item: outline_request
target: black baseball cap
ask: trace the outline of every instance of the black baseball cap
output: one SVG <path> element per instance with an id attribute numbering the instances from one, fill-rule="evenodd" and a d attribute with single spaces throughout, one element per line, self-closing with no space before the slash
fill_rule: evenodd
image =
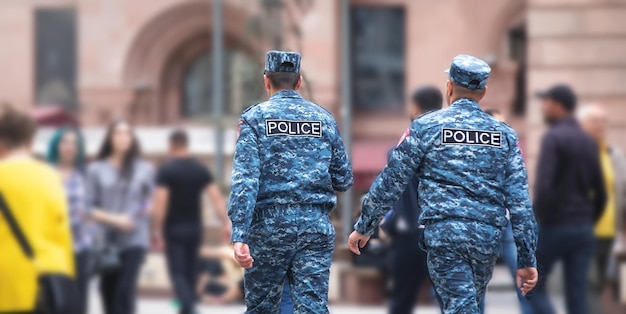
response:
<path id="1" fill-rule="evenodd" d="M 537 97 L 544 99 L 550 99 L 560 104 L 567 110 L 570 112 L 574 111 L 576 107 L 577 98 L 575 94 L 571 88 L 567 85 L 561 84 L 552 86 L 549 90 L 538 92 Z"/>

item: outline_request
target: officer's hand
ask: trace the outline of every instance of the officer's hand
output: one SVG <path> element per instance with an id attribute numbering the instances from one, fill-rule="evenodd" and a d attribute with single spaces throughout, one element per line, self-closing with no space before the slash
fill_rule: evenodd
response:
<path id="1" fill-rule="evenodd" d="M 356 231 L 353 231 L 349 237 L 348 244 L 350 250 L 354 253 L 358 255 L 360 255 L 361 254 L 360 249 L 364 247 L 369 240 L 370 238 L 369 236 L 365 236 L 361 234 Z"/>
<path id="2" fill-rule="evenodd" d="M 235 258 L 236 260 L 242 268 L 247 269 L 251 268 L 253 264 L 254 260 L 251 256 L 250 254 L 250 250 L 248 244 L 240 242 L 235 242 L 233 245 Z"/>
<path id="3" fill-rule="evenodd" d="M 524 296 L 535 287 L 538 281 L 538 273 L 536 268 L 532 267 L 526 267 L 528 268 L 517 269 L 516 282 L 518 287 L 521 291 L 523 296 Z"/>

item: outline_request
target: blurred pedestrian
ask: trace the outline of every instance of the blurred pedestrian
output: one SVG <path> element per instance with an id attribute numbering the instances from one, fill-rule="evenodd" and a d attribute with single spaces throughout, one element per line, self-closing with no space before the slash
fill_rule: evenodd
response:
<path id="1" fill-rule="evenodd" d="M 149 201 L 152 195 L 154 183 L 154 169 L 149 163 L 141 159 L 139 143 L 130 125 L 122 120 L 117 120 L 109 125 L 96 161 L 87 168 L 87 187 L 88 205 L 94 220 L 101 223 L 105 244 L 117 249 L 119 260 L 119 267 L 100 274 L 100 288 L 105 314 L 131 314 L 135 312 L 137 283 L 140 269 L 145 257 L 146 251 L 150 244 Z"/>
<path id="2" fill-rule="evenodd" d="M 500 257 L 504 262 L 510 272 L 514 282 L 516 277 L 517 267 L 517 256 L 516 245 L 514 239 L 512 226 L 510 220 L 503 230 L 500 247 Z M 515 289 L 518 296 L 518 300 L 520 305 L 520 310 L 522 314 L 532 314 L 533 312 L 528 302 L 519 289 Z M 498 109 L 486 109 L 485 112 L 499 121 L 506 123 L 506 118 Z M 485 305 L 485 299 L 483 299 L 480 305 L 481 313 L 484 313 Z M 507 210 L 507 219 L 509 215 Z"/>
<path id="3" fill-rule="evenodd" d="M 534 208 L 540 227 L 537 255 L 540 277 L 536 290 L 529 300 L 535 312 L 543 314 L 555 313 L 547 294 L 547 282 L 553 267 L 557 261 L 563 261 L 566 298 L 566 306 L 568 314 L 587 313 L 587 276 L 594 249 L 594 241 L 593 226 L 601 216 L 606 204 L 606 195 L 600 162 L 598 145 L 594 141 L 580 126 L 573 116 L 576 106 L 576 95 L 567 85 L 556 85 L 538 95 L 543 101 L 543 112 L 545 120 L 550 126 L 542 139 L 537 171 L 535 190 Z"/>
<path id="4" fill-rule="evenodd" d="M 195 308 L 196 298 L 195 291 L 196 287 L 199 252 L 203 237 L 202 196 L 205 192 L 211 200 L 221 221 L 225 236 L 225 240 L 228 244 L 230 236 L 230 222 L 227 215 L 226 204 L 219 187 L 209 170 L 201 162 L 190 156 L 188 148 L 189 142 L 187 133 L 182 130 L 174 130 L 170 136 L 169 143 L 169 160 L 161 166 L 157 174 L 157 187 L 155 192 L 153 205 L 154 211 L 153 230 L 152 234 L 154 245 L 161 250 L 165 249 L 169 275 L 178 300 L 181 305 L 180 314 L 192 314 L 197 313 Z"/>
<path id="5" fill-rule="evenodd" d="M 333 116 L 325 109 L 302 98 L 297 91 L 302 83 L 300 72 L 301 55 L 294 52 L 270 51 L 266 54 L 264 84 L 270 97 L 268 101 L 255 105 L 244 111 L 239 121 L 239 135 L 235 149 L 229 206 L 229 215 L 232 221 L 235 258 L 245 270 L 245 293 L 247 313 L 278 313 L 285 278 L 288 278 L 295 313 L 328 313 L 329 272 L 334 248 L 335 231 L 329 215 L 336 204 L 336 191 L 346 191 L 353 183 L 352 169 Z"/>
<path id="6" fill-rule="evenodd" d="M 93 252 L 92 248 L 94 233 L 94 229 L 87 212 L 86 187 L 84 174 L 85 160 L 84 140 L 78 129 L 72 128 L 61 128 L 55 132 L 49 144 L 47 156 L 50 163 L 54 166 L 61 176 L 65 190 L 66 197 L 68 202 L 70 222 L 74 252 L 76 281 L 79 291 L 81 313 L 87 313 L 88 305 L 88 286 L 91 276 L 93 261 Z"/>
<path id="7" fill-rule="evenodd" d="M 74 260 L 67 204 L 62 182 L 57 172 L 48 165 L 34 159 L 31 154 L 31 146 L 35 130 L 35 123 L 30 117 L 7 106 L 0 106 L 0 196 L 4 210 L 0 212 L 0 250 L 2 256 L 0 260 L 0 313 L 49 313 L 39 298 L 44 295 L 46 287 L 39 284 L 38 280 L 44 275 L 66 276 L 72 279 L 74 275 Z M 32 256 L 28 256 L 28 251 L 32 252 Z"/>
<path id="8" fill-rule="evenodd" d="M 527 175 L 520 151 L 516 132 L 505 124 L 497 121 L 482 111 L 478 103 L 485 95 L 490 68 L 483 60 L 467 55 L 459 55 L 454 58 L 451 65 L 445 94 L 450 107 L 424 116 L 413 121 L 393 153 L 387 166 L 378 177 L 363 201 L 362 213 L 349 240 L 349 247 L 356 255 L 367 242 L 385 213 L 397 200 L 414 174 L 419 177 L 418 204 L 422 212 L 418 223 L 426 226 L 421 244 L 427 251 L 427 262 L 431 279 L 442 301 L 444 313 L 479 313 L 479 303 L 484 297 L 486 286 L 491 277 L 498 256 L 502 229 L 507 224 L 506 209 L 510 211 L 511 221 L 518 250 L 517 284 L 524 294 L 533 289 L 537 279 L 535 264 L 536 226 L 529 197 Z"/>
<path id="9" fill-rule="evenodd" d="M 607 134 L 608 120 L 606 111 L 603 107 L 595 105 L 588 105 L 578 110 L 578 119 L 583 127 L 592 137 L 599 147 L 600 161 L 607 194 L 607 200 L 604 212 L 595 226 L 595 253 L 594 264 L 596 272 L 592 274 L 591 288 L 593 297 L 590 308 L 590 312 L 599 314 L 609 312 L 606 308 L 612 307 L 606 305 L 602 306 L 601 301 L 603 292 L 609 290 L 611 295 L 617 293 L 616 288 L 607 283 L 617 282 L 617 278 L 607 278 L 607 269 L 616 237 L 624 236 L 623 223 L 626 217 L 626 159 L 620 149 L 607 141 Z"/>
<path id="10" fill-rule="evenodd" d="M 418 176 L 414 174 L 401 196 L 387 216 L 385 223 L 381 226 L 387 235 L 391 236 L 391 266 L 390 272 L 392 283 L 389 312 L 393 314 L 412 313 L 419 289 L 426 282 L 430 282 L 427 265 L 426 252 L 419 248 L 418 243 L 423 234 L 424 226 L 419 224 L 420 208 L 418 204 L 418 193 L 419 180 Z M 431 86 L 422 86 L 414 92 L 407 111 L 411 122 L 416 119 L 433 111 L 440 110 L 443 104 L 443 95 L 437 87 Z M 388 152 L 388 160 L 391 160 L 393 149 Z"/>

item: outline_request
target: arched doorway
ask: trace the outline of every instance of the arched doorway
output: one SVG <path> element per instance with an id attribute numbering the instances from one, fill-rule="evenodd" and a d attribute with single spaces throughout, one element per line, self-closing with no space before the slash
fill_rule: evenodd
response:
<path id="1" fill-rule="evenodd" d="M 210 35 L 206 34 L 192 39 L 178 47 L 171 55 L 162 74 L 159 106 L 162 110 L 157 120 L 163 123 L 174 123 L 182 121 L 192 122 L 210 122 L 214 105 L 212 101 L 213 89 L 213 52 L 210 45 Z M 261 100 L 264 96 L 263 80 L 262 79 L 263 67 L 260 60 L 252 59 L 252 54 L 228 38 L 225 43 L 224 58 L 223 92 L 224 102 L 223 106 L 225 115 L 236 117 L 248 106 Z"/>
<path id="2" fill-rule="evenodd" d="M 130 118 L 137 124 L 149 124 L 178 123 L 182 121 L 206 120 L 211 112 L 212 77 L 211 66 L 212 7 L 208 1 L 192 1 L 169 8 L 152 19 L 139 32 L 129 50 L 125 65 L 125 84 L 132 87 L 134 95 L 129 111 Z M 226 103 L 224 107 L 227 114 L 238 115 L 244 107 L 262 98 L 262 57 L 255 58 L 254 45 L 241 39 L 246 35 L 245 22 L 248 18 L 247 13 L 226 3 L 223 8 L 224 12 L 224 43 L 226 48 L 224 55 L 224 81 Z"/>
<path id="3" fill-rule="evenodd" d="M 244 51 L 233 48 L 226 48 L 224 55 L 224 89 L 225 104 L 224 108 L 227 115 L 237 115 L 250 105 L 261 100 L 264 96 L 264 90 L 262 78 L 263 66 L 254 60 Z M 214 106 L 212 102 L 213 87 L 213 59 L 213 51 L 206 51 L 191 62 L 182 80 L 183 88 L 182 92 L 183 98 L 180 112 L 181 116 L 189 118 L 207 115 L 211 113 Z"/>

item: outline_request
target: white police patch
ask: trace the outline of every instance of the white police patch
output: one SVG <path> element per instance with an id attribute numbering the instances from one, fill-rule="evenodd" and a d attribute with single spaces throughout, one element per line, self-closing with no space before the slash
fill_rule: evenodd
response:
<path id="1" fill-rule="evenodd" d="M 322 121 L 300 121 L 286 120 L 270 119 L 266 121 L 266 136 L 287 136 L 322 137 Z"/>
<path id="2" fill-rule="evenodd" d="M 502 147 L 502 132 L 498 131 L 472 130 L 461 129 L 443 128 L 441 138 L 442 136 L 442 145 L 466 145 L 485 146 L 498 148 Z"/>

